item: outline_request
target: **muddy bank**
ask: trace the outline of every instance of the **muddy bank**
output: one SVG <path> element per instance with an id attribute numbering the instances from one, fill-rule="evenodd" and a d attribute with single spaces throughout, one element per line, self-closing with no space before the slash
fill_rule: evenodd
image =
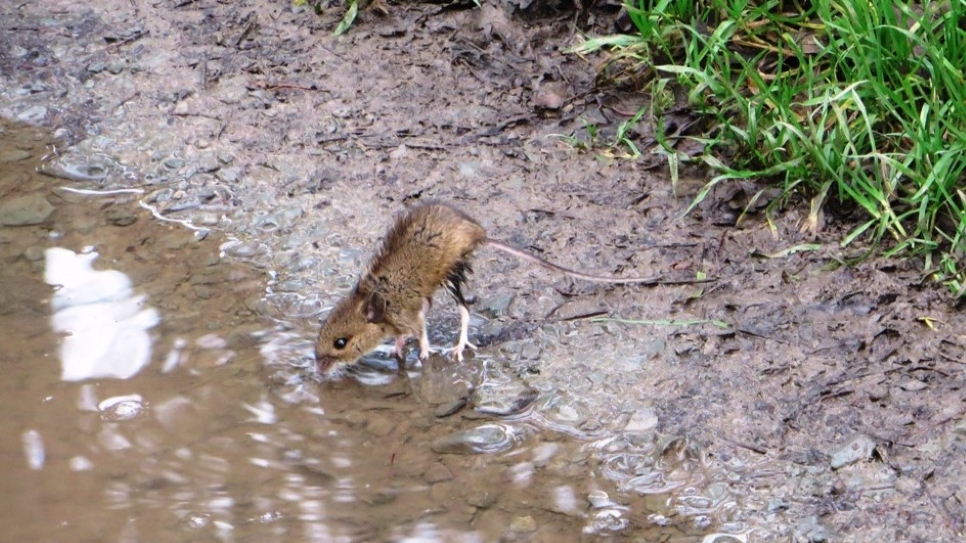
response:
<path id="1" fill-rule="evenodd" d="M 916 265 L 880 260 L 843 268 L 835 216 L 822 239 L 804 239 L 794 209 L 779 219 L 773 231 L 753 217 L 739 228 L 715 226 L 735 212 L 722 194 L 685 218 L 679 216 L 704 180 L 693 171 L 674 195 L 664 175 L 647 161 L 633 162 L 577 151 L 554 135 L 579 133 L 587 123 L 611 131 L 636 105 L 595 87 L 592 66 L 562 52 L 575 39 L 568 19 L 515 17 L 492 5 L 462 11 L 427 5 L 390 6 L 388 18 L 366 12 L 349 34 L 334 40 L 335 10 L 319 18 L 281 3 L 131 3 L 101 0 L 81 6 L 61 2 L 1 7 L 0 113 L 9 120 L 0 201 L 20 203 L 3 212 L 3 337 L 6 456 L 7 511 L 15 512 L 23 539 L 76 540 L 76 533 L 111 539 L 408 540 L 931 541 L 958 539 L 962 529 L 963 319 L 939 290 L 921 284 Z M 310 346 L 318 318 L 351 286 L 392 215 L 409 202 L 432 197 L 453 201 L 481 220 L 492 234 L 570 267 L 613 274 L 703 273 L 718 279 L 711 285 L 639 287 L 594 286 L 572 282 L 482 251 L 468 290 L 476 296 L 470 335 L 482 348 L 462 366 L 435 358 L 397 377 L 391 359 L 376 354 L 343 380 L 325 382 L 313 371 Z M 122 271 L 157 314 L 149 363 L 132 378 L 64 382 L 57 361 L 62 340 L 50 326 L 52 288 L 42 281 L 46 249 L 57 246 L 82 254 L 89 245 L 100 255 L 93 266 Z M 452 343 L 458 320 L 449 302 L 440 297 L 430 323 L 433 343 Z M 97 407 L 106 399 L 140 394 L 142 409 L 123 421 Z M 192 362 L 162 371 L 175 350 Z M 811 251 L 782 252 L 804 242 L 818 243 Z M 64 194 L 62 186 L 103 194 Z"/>

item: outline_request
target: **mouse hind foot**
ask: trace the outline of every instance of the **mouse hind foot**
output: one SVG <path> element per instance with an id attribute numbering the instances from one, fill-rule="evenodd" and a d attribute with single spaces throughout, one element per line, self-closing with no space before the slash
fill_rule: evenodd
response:
<path id="1" fill-rule="evenodd" d="M 460 314 L 460 330 L 458 343 L 448 350 L 448 354 L 458 361 L 463 361 L 463 352 L 467 346 L 473 350 L 477 350 L 477 346 L 469 342 L 468 338 L 469 316 L 469 310 L 465 304 L 460 304 L 458 307 Z"/>

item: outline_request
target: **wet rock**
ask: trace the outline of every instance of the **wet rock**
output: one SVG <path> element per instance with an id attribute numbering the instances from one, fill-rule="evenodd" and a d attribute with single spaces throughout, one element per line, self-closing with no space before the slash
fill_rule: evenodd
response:
<path id="1" fill-rule="evenodd" d="M 212 173 L 217 171 L 222 167 L 215 155 L 211 153 L 199 157 L 196 167 L 198 173 Z M 200 143 L 199 141 L 196 146 Z"/>
<path id="2" fill-rule="evenodd" d="M 876 402 L 883 401 L 888 399 L 890 395 L 889 390 L 886 386 L 882 385 L 878 385 L 873 387 L 869 390 L 868 394 L 870 401 Z"/>
<path id="3" fill-rule="evenodd" d="M 909 392 L 913 392 L 920 391 L 928 387 L 926 383 L 917 379 L 907 378 L 900 381 L 898 386 L 903 390 Z"/>
<path id="4" fill-rule="evenodd" d="M 261 324 L 248 324 L 234 327 L 229 332 L 226 340 L 226 344 L 229 349 L 238 350 L 245 350 L 257 345 L 265 330 Z"/>
<path id="5" fill-rule="evenodd" d="M 396 428 L 397 424 L 388 418 L 380 415 L 373 415 L 367 425 L 368 432 L 376 436 L 380 437 L 388 435 Z"/>
<path id="6" fill-rule="evenodd" d="M 502 452 L 509 449 L 513 443 L 512 437 L 507 428 L 500 425 L 494 424 L 490 425 L 483 425 L 473 429 L 448 435 L 438 438 L 432 442 L 431 449 L 435 452 L 441 454 L 477 454 Z"/>
<path id="7" fill-rule="evenodd" d="M 225 183 L 236 183 L 240 179 L 241 173 L 241 169 L 237 167 L 221 168 L 215 174 L 216 178 Z"/>
<path id="8" fill-rule="evenodd" d="M 624 429 L 625 432 L 642 433 L 651 431 L 657 427 L 658 423 L 658 418 L 655 412 L 652 408 L 643 408 L 633 413 Z"/>
<path id="9" fill-rule="evenodd" d="M 21 226 L 41 224 L 51 216 L 55 209 L 46 199 L 43 194 L 33 193 L 0 202 L 0 225 L 9 226 Z"/>
<path id="10" fill-rule="evenodd" d="M 120 207 L 111 207 L 105 211 L 105 218 L 108 224 L 121 227 L 129 226 L 137 221 L 137 217 L 131 209 Z"/>
<path id="11" fill-rule="evenodd" d="M 48 116 L 48 108 L 40 105 L 36 105 L 26 109 L 17 115 L 17 120 L 30 124 L 38 124 L 44 121 Z"/>
<path id="12" fill-rule="evenodd" d="M 0 162 L 16 162 L 30 158 L 31 154 L 27 151 L 20 149 L 7 149 L 0 151 Z"/>
<path id="13" fill-rule="evenodd" d="M 598 508 L 596 509 L 611 507 L 617 505 L 614 501 L 610 499 L 607 493 L 601 490 L 597 490 L 589 493 L 587 498 L 593 508 Z"/>
<path id="14" fill-rule="evenodd" d="M 441 404 L 434 411 L 434 416 L 438 418 L 443 418 L 451 416 L 461 410 L 468 402 L 468 398 L 464 397 L 453 401 Z"/>
<path id="15" fill-rule="evenodd" d="M 44 253 L 45 249 L 44 247 L 36 246 L 31 246 L 26 249 L 23 255 L 25 259 L 31 262 L 37 262 L 44 259 L 45 257 Z"/>
<path id="16" fill-rule="evenodd" d="M 488 316 L 493 317 L 506 314 L 510 306 L 514 299 L 514 295 L 506 295 L 487 299 L 476 305 L 475 309 Z"/>
<path id="17" fill-rule="evenodd" d="M 396 497 L 395 493 L 384 491 L 378 491 L 368 497 L 363 499 L 367 504 L 376 506 L 381 505 L 385 505 L 395 501 Z"/>
<path id="18" fill-rule="evenodd" d="M 115 166 L 108 159 L 101 157 L 94 157 L 76 153 L 68 153 L 60 156 L 48 163 L 44 164 L 41 168 L 44 173 L 51 176 L 68 180 L 82 182 L 95 182 L 104 180 Z"/>
<path id="19" fill-rule="evenodd" d="M 472 397 L 475 410 L 482 413 L 500 416 L 508 416 L 520 413 L 531 405 L 538 398 L 538 392 L 517 381 L 506 383 L 486 383 L 475 390 Z"/>
<path id="20" fill-rule="evenodd" d="M 796 528 L 794 536 L 795 543 L 823 543 L 830 540 L 830 535 L 828 529 L 819 522 L 817 518 L 813 516 L 806 519 Z"/>
<path id="21" fill-rule="evenodd" d="M 451 480 L 453 476 L 450 470 L 442 463 L 436 463 L 425 472 L 424 477 L 427 483 L 432 484 Z"/>
<path id="22" fill-rule="evenodd" d="M 106 64 L 101 62 L 94 62 L 88 65 L 87 71 L 94 74 L 102 72 L 106 69 Z"/>
<path id="23" fill-rule="evenodd" d="M 786 510 L 789 508 L 788 502 L 780 498 L 770 498 L 767 503 L 766 509 L 768 513 L 775 513 Z"/>
<path id="24" fill-rule="evenodd" d="M 871 457 L 875 449 L 876 444 L 871 438 L 863 434 L 855 434 L 840 448 L 831 454 L 830 464 L 833 469 L 837 469 Z"/>
<path id="25" fill-rule="evenodd" d="M 496 503 L 499 496 L 496 493 L 480 489 L 471 489 L 466 498 L 468 504 L 480 509 L 487 509 Z"/>

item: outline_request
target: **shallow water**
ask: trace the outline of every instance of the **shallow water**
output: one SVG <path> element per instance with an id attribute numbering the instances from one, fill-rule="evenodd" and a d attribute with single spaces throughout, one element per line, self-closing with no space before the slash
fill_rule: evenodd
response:
<path id="1" fill-rule="evenodd" d="M 311 332 L 304 321 L 278 318 L 292 307 L 282 288 L 250 262 L 263 252 L 219 232 L 158 221 L 137 204 L 142 195 L 38 174 L 52 141 L 42 131 L 6 124 L 2 147 L 20 150 L 4 163 L 3 201 L 42 196 L 51 209 L 29 220 L 38 223 L 0 229 L 3 303 L 0 315 L 0 353 L 5 367 L 0 393 L 3 430 L 0 506 L 11 541 L 293 541 L 506 541 L 607 539 L 612 535 L 697 540 L 708 526 L 656 528 L 647 515 L 674 516 L 659 496 L 690 479 L 653 472 L 654 459 L 594 451 L 616 447 L 617 437 L 594 425 L 577 426 L 578 415 L 555 394 L 537 391 L 482 355 L 460 366 L 438 356 L 397 376 L 392 359 L 375 354 L 341 380 L 321 381 L 310 358 Z M 642 476 L 626 481 L 627 488 L 651 496 L 646 511 L 609 498 L 617 489 L 609 478 L 636 460 Z M 705 510 L 721 506 L 704 500 Z"/>

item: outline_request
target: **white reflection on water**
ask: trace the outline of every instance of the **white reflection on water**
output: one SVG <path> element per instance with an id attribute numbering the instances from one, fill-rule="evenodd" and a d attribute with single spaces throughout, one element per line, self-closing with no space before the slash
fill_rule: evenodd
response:
<path id="1" fill-rule="evenodd" d="M 95 252 L 80 254 L 61 248 L 48 248 L 46 252 L 45 282 L 58 288 L 51 301 L 53 309 L 52 325 L 55 332 L 65 335 L 60 352 L 63 380 L 72 381 L 103 377 L 126 379 L 134 375 L 150 361 L 151 341 L 147 330 L 159 323 L 159 315 L 154 308 L 144 306 L 144 296 L 134 296 L 130 279 L 124 274 L 115 270 L 93 270 L 92 263 L 99 255 Z"/>

